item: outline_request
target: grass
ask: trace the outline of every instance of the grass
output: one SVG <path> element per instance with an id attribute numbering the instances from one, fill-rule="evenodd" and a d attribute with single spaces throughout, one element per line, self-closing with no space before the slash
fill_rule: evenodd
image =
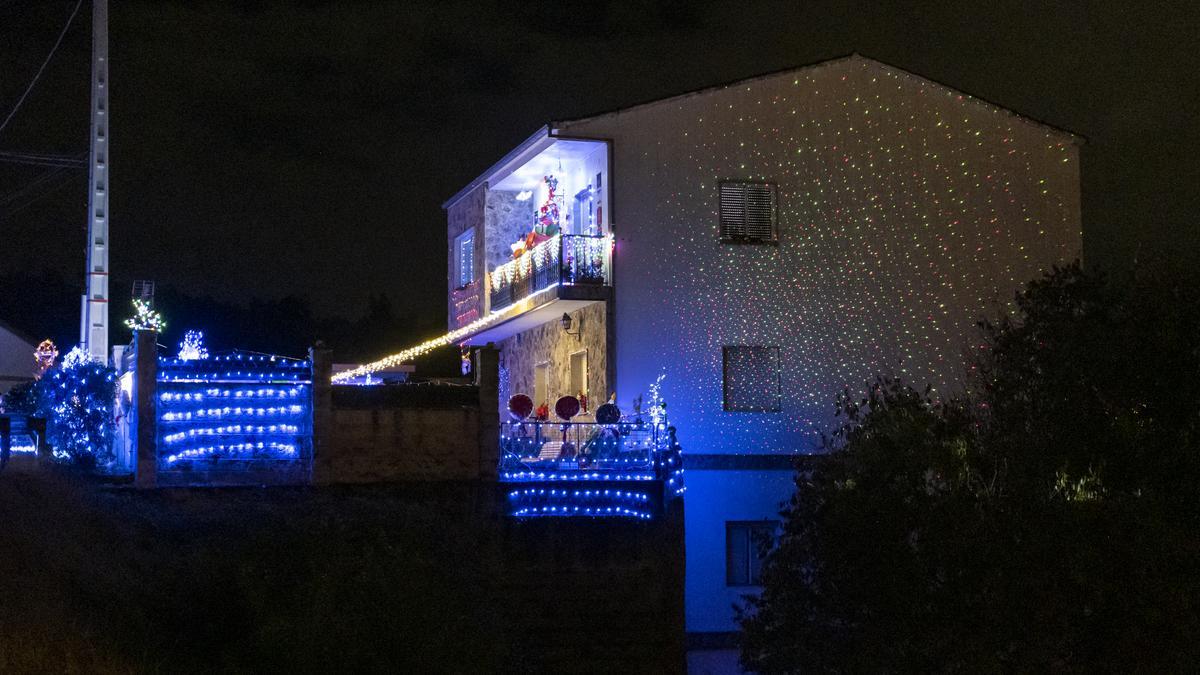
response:
<path id="1" fill-rule="evenodd" d="M 638 555 L 612 566 L 612 541 L 599 554 L 575 540 L 566 559 L 536 532 L 514 536 L 514 527 L 489 514 L 471 485 L 440 485 L 375 487 L 179 489 L 146 492 L 108 487 L 61 472 L 17 473 L 10 470 L 0 477 L 0 672 L 126 673 L 131 672 L 482 672 L 502 670 L 661 670 L 663 645 L 670 642 L 669 592 L 664 592 L 656 556 Z M 601 530 L 585 530 L 567 538 L 605 538 Z M 636 609 L 623 619 L 613 608 Z M 647 530 L 634 537 L 654 538 Z"/>

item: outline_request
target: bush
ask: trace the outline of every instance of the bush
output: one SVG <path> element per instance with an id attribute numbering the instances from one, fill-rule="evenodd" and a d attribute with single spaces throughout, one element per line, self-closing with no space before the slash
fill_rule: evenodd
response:
<path id="1" fill-rule="evenodd" d="M 829 453 L 810 473 L 797 475 L 797 490 L 785 513 L 784 533 L 764 564 L 764 591 L 741 608 L 743 666 L 764 673 L 804 670 L 1186 670 L 1199 659 L 1200 545 L 1192 534 L 1200 517 L 1196 482 L 1200 475 L 1200 395 L 1193 383 L 1200 370 L 1200 300 L 1195 286 L 1148 274 L 1118 285 L 1073 265 L 1033 282 L 1018 296 L 1017 315 L 982 324 L 988 348 L 975 360 L 970 393 L 940 402 L 897 381 L 880 380 L 865 399 L 840 398 L 841 429 L 829 440 Z"/>

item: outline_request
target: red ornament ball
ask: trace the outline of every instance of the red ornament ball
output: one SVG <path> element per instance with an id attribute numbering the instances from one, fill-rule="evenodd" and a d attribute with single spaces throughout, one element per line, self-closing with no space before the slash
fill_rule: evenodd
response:
<path id="1" fill-rule="evenodd" d="M 568 395 L 559 398 L 556 402 L 555 407 L 555 413 L 560 419 L 569 420 L 580 412 L 581 406 L 579 400 L 573 396 Z"/>
<path id="2" fill-rule="evenodd" d="M 519 393 L 510 397 L 508 404 L 508 409 L 510 414 L 515 420 L 520 421 L 528 418 L 534 409 L 534 404 L 531 398 L 525 394 Z"/>

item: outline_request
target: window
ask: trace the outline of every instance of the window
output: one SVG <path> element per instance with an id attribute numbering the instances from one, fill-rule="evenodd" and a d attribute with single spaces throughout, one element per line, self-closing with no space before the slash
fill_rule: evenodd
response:
<path id="1" fill-rule="evenodd" d="M 587 396 L 587 352 L 585 350 L 574 353 L 570 355 L 570 390 L 568 394 L 574 396 Z"/>
<path id="2" fill-rule="evenodd" d="M 726 586 L 754 586 L 761 585 L 761 576 L 762 562 L 766 552 L 773 548 L 775 535 L 780 523 L 770 520 L 760 521 L 726 521 Z"/>
<path id="3" fill-rule="evenodd" d="M 719 227 L 721 241 L 733 243 L 777 243 L 776 223 L 776 186 L 770 183 L 735 181 L 722 181 L 719 185 Z"/>
<path id="4" fill-rule="evenodd" d="M 576 193 L 573 209 L 570 229 L 572 234 L 591 234 L 594 218 L 594 204 L 592 191 L 590 186 Z"/>
<path id="5" fill-rule="evenodd" d="M 549 374 L 550 368 L 548 362 L 536 364 L 534 374 L 534 406 L 540 406 L 545 403 L 549 403 Z"/>
<path id="6" fill-rule="evenodd" d="M 723 392 L 724 410 L 731 412 L 781 412 L 780 362 L 780 349 L 774 346 L 728 346 L 723 348 Z"/>
<path id="7" fill-rule="evenodd" d="M 467 230 L 456 238 L 454 243 L 455 267 L 455 277 L 456 287 L 461 288 L 473 282 L 475 278 L 474 263 L 474 227 Z"/>

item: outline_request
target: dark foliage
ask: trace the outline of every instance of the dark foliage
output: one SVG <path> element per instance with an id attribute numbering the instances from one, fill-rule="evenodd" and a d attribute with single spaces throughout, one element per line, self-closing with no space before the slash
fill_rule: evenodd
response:
<path id="1" fill-rule="evenodd" d="M 195 295 L 163 283 L 157 289 L 155 305 L 168 324 L 158 340 L 165 350 L 173 355 L 187 329 L 203 330 L 209 352 L 239 349 L 297 357 L 305 356 L 307 347 L 319 339 L 332 349 L 335 362 L 363 362 L 376 359 L 445 332 L 444 316 L 415 316 L 397 310 L 386 293 L 369 295 L 367 312 L 356 319 L 315 316 L 307 299 L 293 295 L 275 300 L 252 298 L 241 304 Z M 78 337 L 79 290 L 58 275 L 43 271 L 39 273 L 0 272 L 0 317 L 35 340 L 50 337 L 65 351 Z M 418 374 L 432 376 L 457 376 L 460 362 L 457 349 L 450 346 L 427 356 L 417 362 Z M 129 343 L 132 333 L 121 322 L 134 311 L 128 301 L 113 301 L 110 335 L 113 344 Z"/>
<path id="2" fill-rule="evenodd" d="M 764 591 L 742 610 L 744 665 L 760 672 L 835 671 L 1186 670 L 1200 658 L 1200 542 L 1194 534 L 1200 512 L 1196 488 L 1200 470 L 1196 431 L 1200 411 L 1200 301 L 1195 286 L 1164 275 L 1143 275 L 1116 284 L 1071 265 L 1031 283 L 1017 299 L 1017 315 L 982 324 L 988 348 L 977 358 L 971 393 L 951 401 L 935 401 L 897 381 L 881 380 L 863 400 L 839 399 L 844 424 L 829 442 L 831 453 L 798 480 L 781 539 L 764 567 Z"/>
<path id="3" fill-rule="evenodd" d="M 49 369 L 34 384 L 35 414 L 47 420 L 46 436 L 56 458 L 87 469 L 104 464 L 112 459 L 112 440 L 115 429 L 113 410 L 117 387 L 116 374 L 113 369 L 87 359 L 81 352 L 75 351 L 65 357 L 61 363 Z"/>

